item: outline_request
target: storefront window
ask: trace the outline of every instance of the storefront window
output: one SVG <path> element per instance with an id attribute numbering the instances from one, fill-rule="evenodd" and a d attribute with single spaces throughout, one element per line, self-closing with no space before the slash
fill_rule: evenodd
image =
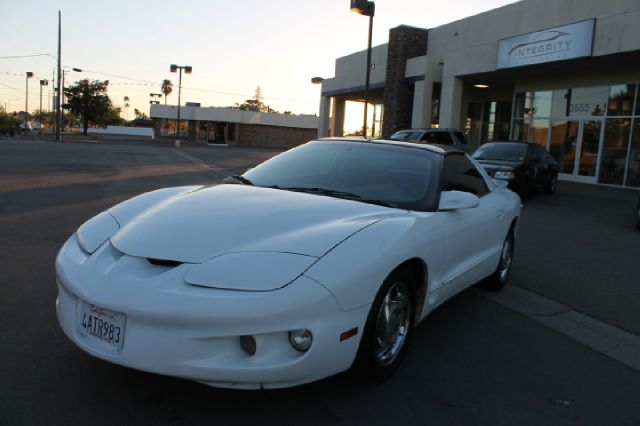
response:
<path id="1" fill-rule="evenodd" d="M 528 111 L 525 107 L 525 112 L 532 117 L 550 117 L 552 95 L 552 91 L 544 91 L 542 92 L 532 92 L 528 95 L 529 100 Z"/>
<path id="2" fill-rule="evenodd" d="M 640 187 L 640 119 L 636 118 L 633 121 L 633 126 L 631 138 L 631 144 L 629 154 L 627 169 L 627 177 L 626 184 L 627 186 Z"/>
<path id="3" fill-rule="evenodd" d="M 609 184 L 622 185 L 623 183 L 630 128 L 631 123 L 629 119 L 607 119 L 605 127 L 604 141 L 600 171 L 599 182 Z"/>
<path id="4" fill-rule="evenodd" d="M 566 117 L 568 114 L 567 107 L 567 103 L 569 96 L 569 89 L 558 89 L 553 91 L 551 109 L 551 117 Z"/>
<path id="5" fill-rule="evenodd" d="M 609 94 L 609 86 L 600 86 L 602 87 L 582 88 L 571 89 L 569 96 L 570 101 L 569 108 L 569 116 L 574 117 L 602 116 L 605 114 L 606 106 Z"/>
<path id="6" fill-rule="evenodd" d="M 515 119 L 513 123 L 513 133 L 512 140 L 519 141 L 529 141 L 529 131 L 531 124 L 531 120 L 527 119 L 523 120 L 524 119 Z"/>
<path id="7" fill-rule="evenodd" d="M 633 114 L 633 104 L 636 88 L 636 84 L 629 84 L 625 85 L 615 85 L 610 87 L 607 112 L 607 116 L 629 116 Z"/>
<path id="8" fill-rule="evenodd" d="M 530 141 L 540 145 L 546 149 L 547 143 L 549 124 L 549 119 L 533 119 L 530 130 Z"/>
<path id="9" fill-rule="evenodd" d="M 551 128 L 551 135 L 549 151 L 552 156 L 558 160 L 560 172 L 565 173 L 572 174 L 574 169 L 577 141 L 579 126 L 579 121 L 563 121 L 553 122 Z"/>

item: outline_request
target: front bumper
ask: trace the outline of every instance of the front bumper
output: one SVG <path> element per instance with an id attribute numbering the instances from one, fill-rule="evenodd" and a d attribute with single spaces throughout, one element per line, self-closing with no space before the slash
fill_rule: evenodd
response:
<path id="1" fill-rule="evenodd" d="M 93 356 L 118 364 L 145 371 L 195 380 L 214 386 L 252 389 L 286 387 L 314 381 L 348 369 L 355 358 L 360 335 L 340 343 L 340 333 L 355 327 L 363 331 L 369 305 L 348 311 L 342 311 L 329 291 L 312 279 L 302 276 L 288 286 L 274 291 L 246 292 L 197 287 L 184 283 L 182 278 L 188 265 L 182 265 L 174 268 L 152 265 L 145 259 L 128 256 L 118 252 L 107 242 L 90 256 L 80 249 L 74 236 L 65 243 L 56 261 L 58 291 L 57 308 L 58 320 L 66 335 L 78 346 Z M 126 322 L 123 347 L 119 350 L 98 339 L 82 334 L 79 327 L 80 305 L 82 301 L 125 314 Z M 289 344 L 288 331 L 305 328 L 313 333 L 313 344 L 307 352 L 299 352 Z M 252 357 L 242 350 L 239 339 L 244 335 L 253 335 L 257 344 L 257 351 Z"/>

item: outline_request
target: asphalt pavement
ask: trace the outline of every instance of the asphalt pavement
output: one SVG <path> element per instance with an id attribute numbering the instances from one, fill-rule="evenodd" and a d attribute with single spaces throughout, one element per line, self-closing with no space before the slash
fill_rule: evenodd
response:
<path id="1" fill-rule="evenodd" d="M 464 293 L 439 308 L 418 327 L 404 363 L 392 380 L 376 385 L 361 383 L 345 373 L 302 387 L 272 391 L 234 391 L 211 388 L 197 383 L 132 370 L 89 357 L 65 338 L 56 321 L 54 259 L 59 246 L 84 221 L 108 207 L 141 192 L 168 186 L 217 183 L 226 175 L 239 173 L 279 152 L 266 149 L 206 147 L 173 147 L 141 143 L 64 142 L 0 140 L 0 341 L 0 423 L 4 425 L 147 424 L 214 424 L 387 425 L 391 424 L 472 425 L 640 425 L 640 372 L 623 364 L 519 312 L 491 300 L 476 289 Z M 640 248 L 640 233 L 633 229 L 633 200 L 638 192 L 561 182 L 557 195 L 534 194 L 527 200 L 521 222 L 511 284 L 548 297 L 613 326 L 640 335 L 638 263 Z"/>

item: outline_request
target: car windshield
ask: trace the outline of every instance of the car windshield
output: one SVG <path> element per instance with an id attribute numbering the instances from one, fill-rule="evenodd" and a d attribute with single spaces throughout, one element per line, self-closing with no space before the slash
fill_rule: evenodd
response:
<path id="1" fill-rule="evenodd" d="M 473 158 L 480 160 L 493 160 L 516 161 L 522 161 L 525 157 L 527 149 L 527 145 L 518 143 L 488 143 L 479 147 L 477 151 L 473 154 Z"/>
<path id="2" fill-rule="evenodd" d="M 277 156 L 246 172 L 242 177 L 252 185 L 286 190 L 297 191 L 348 199 L 391 207 L 420 210 L 432 210 L 435 203 L 438 176 L 442 154 L 422 149 L 365 142 L 341 141 L 313 141 Z"/>
<path id="3" fill-rule="evenodd" d="M 411 140 L 415 141 L 419 140 L 419 139 L 424 132 L 420 131 L 398 131 L 390 136 L 391 141 L 392 140 L 405 141 L 411 141 Z"/>

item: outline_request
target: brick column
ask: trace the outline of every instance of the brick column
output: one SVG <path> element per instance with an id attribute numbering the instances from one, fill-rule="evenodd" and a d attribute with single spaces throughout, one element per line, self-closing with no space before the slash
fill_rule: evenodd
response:
<path id="1" fill-rule="evenodd" d="M 389 38 L 387 64 L 384 91 L 384 108 L 382 136 L 387 137 L 398 130 L 411 127 L 413 103 L 413 84 L 406 81 L 405 76 L 406 63 L 409 58 L 426 55 L 428 30 L 404 26 L 390 29 Z"/>

